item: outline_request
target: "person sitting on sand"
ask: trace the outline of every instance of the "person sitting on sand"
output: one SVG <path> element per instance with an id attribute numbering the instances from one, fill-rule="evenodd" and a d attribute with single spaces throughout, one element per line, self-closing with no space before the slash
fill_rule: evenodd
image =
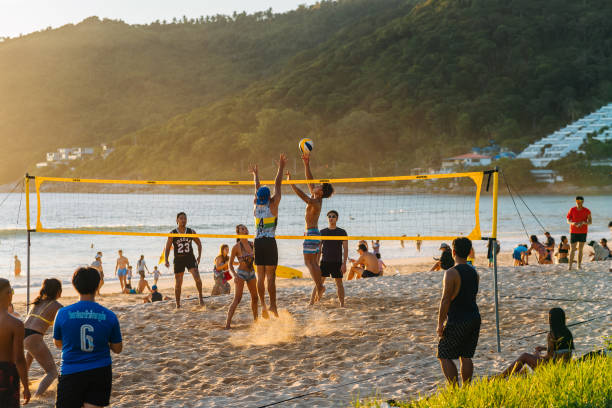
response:
<path id="1" fill-rule="evenodd" d="M 363 244 L 358 245 L 358 250 L 360 257 L 356 260 L 350 260 L 353 264 L 349 273 L 348 281 L 352 279 L 352 276 L 357 275 L 362 278 L 376 277 L 381 276 L 378 260 L 374 254 L 368 251 L 368 248 Z"/>
<path id="2" fill-rule="evenodd" d="M 612 252 L 608 246 L 608 242 L 607 239 L 603 238 L 601 239 L 600 240 L 600 244 L 604 249 L 608 251 L 608 258 L 612 258 Z"/>
<path id="3" fill-rule="evenodd" d="M 445 252 L 449 252 L 448 253 L 452 259 L 452 255 L 450 247 L 446 243 L 442 243 L 439 248 L 441 252 L 441 257 L 439 258 L 433 258 L 436 262 L 429 271 L 434 271 L 445 270 L 448 268 L 444 268 L 441 264 L 441 259 Z M 448 259 L 448 256 L 445 257 Z"/>
<path id="4" fill-rule="evenodd" d="M 127 283 L 124 288 L 122 292 L 124 294 L 135 294 L 137 293 L 136 290 L 132 288 L 131 284 Z"/>
<path id="5" fill-rule="evenodd" d="M 232 249 L 229 261 L 229 268 L 235 279 L 235 287 L 234 298 L 229 308 L 227 316 L 225 329 L 231 329 L 231 321 L 236 309 L 242 298 L 245 282 L 249 291 L 251 298 L 251 307 L 254 321 L 258 320 L 258 305 L 257 276 L 254 269 L 254 245 L 245 238 L 238 238 L 236 243 Z M 248 228 L 240 223 L 236 228 L 237 235 L 248 235 Z M 239 263 L 237 271 L 234 268 L 234 259 L 238 259 Z"/>
<path id="6" fill-rule="evenodd" d="M 467 238 L 463 237 L 453 240 L 453 254 L 455 258 L 456 265 L 445 272 L 443 280 L 443 292 L 439 307 L 437 332 L 439 339 L 437 355 L 444 375 L 449 383 L 453 384 L 457 383 L 458 375 L 457 368 L 453 360 L 460 359 L 461 366 L 460 370 L 463 385 L 471 381 L 473 373 L 473 366 L 472 359 L 476 349 L 479 337 L 481 322 L 481 318 L 476 300 L 479 286 L 479 276 L 475 269 L 466 262 L 473 243 Z"/>
<path id="7" fill-rule="evenodd" d="M 24 323 L 25 328 L 24 345 L 26 353 L 26 363 L 28 371 L 34 359 L 35 359 L 44 370 L 45 375 L 39 384 L 34 396 L 39 396 L 43 394 L 58 376 L 55 362 L 51 353 L 44 340 L 44 336 L 49 327 L 52 326 L 57 312 L 62 306 L 58 301 L 61 296 L 62 290 L 62 286 L 59 280 L 51 278 L 44 280 L 38 296 L 30 305 L 33 306 Z"/>
<path id="8" fill-rule="evenodd" d="M 61 374 L 58 381 L 56 406 L 60 408 L 65 407 L 103 407 L 109 405 L 112 388 L 112 362 L 110 351 L 119 354 L 123 350 L 121 330 L 117 316 L 110 310 L 96 303 L 95 299 L 100 277 L 96 269 L 89 267 L 80 267 L 73 273 L 72 283 L 79 295 L 79 302 L 59 309 L 55 321 L 53 335 L 55 346 L 62 351 Z"/>
<path id="9" fill-rule="evenodd" d="M 539 264 L 552 264 L 552 260 L 551 253 L 546 249 L 544 245 L 539 242 L 537 236 L 533 235 L 530 238 L 531 246 L 527 252 L 527 256 L 531 256 L 533 250 L 534 251 Z"/>
<path id="10" fill-rule="evenodd" d="M 606 260 L 609 256 L 609 251 L 598 243 L 596 241 L 592 240 L 587 244 L 593 248 L 593 253 L 590 254 L 591 260 L 592 261 L 602 261 Z"/>
<path id="11" fill-rule="evenodd" d="M 0 278 L 0 406 L 5 407 L 19 407 L 20 401 L 20 379 L 24 389 L 23 392 L 24 402 L 28 403 L 30 399 L 30 395 L 28 377 L 28 373 L 23 345 L 24 333 L 24 325 L 20 320 L 9 314 L 9 307 L 12 303 L 13 292 L 10 283 L 7 279 Z"/>
<path id="12" fill-rule="evenodd" d="M 566 325 L 566 317 L 562 308 L 551 308 L 548 314 L 548 318 L 550 330 L 547 337 L 547 346 L 536 346 L 534 354 L 524 353 L 505 370 L 500 374 L 494 377 L 499 377 L 503 378 L 509 376 L 514 373 L 519 373 L 526 364 L 533 369 L 544 362 L 561 360 L 566 361 L 571 360 L 572 352 L 574 349 L 573 337 L 571 332 Z M 546 349 L 546 354 L 542 356 L 540 353 Z"/>
<path id="13" fill-rule="evenodd" d="M 561 240 L 556 253 L 557 259 L 557 263 L 560 264 L 567 264 L 568 262 L 568 256 L 570 248 L 570 245 L 569 245 L 567 236 L 563 235 L 562 237 L 561 235 Z"/>
<path id="14" fill-rule="evenodd" d="M 215 259 L 215 264 L 213 267 L 213 275 L 215 284 L 212 289 L 211 295 L 215 296 L 223 294 L 229 294 L 231 290 L 230 285 L 228 281 L 231 279 L 231 275 L 228 277 L 229 269 L 228 265 L 229 261 L 229 246 L 226 244 L 222 244 L 218 255 Z"/>
<path id="15" fill-rule="evenodd" d="M 518 244 L 516 248 L 513 250 L 513 254 L 512 257 L 514 262 L 514 266 L 521 266 L 528 265 L 528 261 L 527 254 L 528 248 L 526 244 Z"/>
<path id="16" fill-rule="evenodd" d="M 381 258 L 381 254 L 380 253 L 376 253 L 375 255 L 378 261 L 378 263 L 380 274 L 379 276 L 383 276 L 384 272 L 384 270 L 387 266 L 386 265 Z"/>
<path id="17" fill-rule="evenodd" d="M 148 289 L 150 293 L 152 291 L 150 286 L 149 286 L 148 282 L 144 277 L 144 275 L 141 275 L 139 279 L 138 285 L 136 291 L 137 294 L 141 294 L 145 292 L 143 291 L 146 289 Z"/>
<path id="18" fill-rule="evenodd" d="M 171 298 L 167 296 L 163 296 L 158 290 L 158 289 L 157 285 L 153 285 L 151 288 L 151 293 L 143 298 L 143 302 L 145 303 L 149 303 L 156 302 L 164 300 L 171 300 Z"/>

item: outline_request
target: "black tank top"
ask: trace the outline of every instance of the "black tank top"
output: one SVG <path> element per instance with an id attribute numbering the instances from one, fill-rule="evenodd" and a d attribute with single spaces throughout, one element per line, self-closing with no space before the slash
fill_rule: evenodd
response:
<path id="1" fill-rule="evenodd" d="M 451 302 L 448 313 L 448 323 L 457 323 L 467 321 L 480 316 L 478 307 L 476 303 L 476 297 L 478 290 L 478 276 L 476 270 L 468 264 L 458 264 L 454 266 L 458 272 L 461 280 L 459 293 L 457 295 Z"/>
<path id="2" fill-rule="evenodd" d="M 174 257 L 194 256 L 193 248 L 192 243 L 193 238 L 183 237 L 173 237 L 172 240 L 174 253 Z M 195 231 L 189 228 L 186 228 L 185 234 L 195 234 Z M 171 231 L 171 234 L 179 234 L 178 228 Z"/>

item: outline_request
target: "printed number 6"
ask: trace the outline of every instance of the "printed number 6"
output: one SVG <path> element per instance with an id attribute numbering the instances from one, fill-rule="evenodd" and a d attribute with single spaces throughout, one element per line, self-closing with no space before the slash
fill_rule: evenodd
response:
<path id="1" fill-rule="evenodd" d="M 92 336 L 87 334 L 89 332 L 93 333 L 94 329 L 92 325 L 86 324 L 81 326 L 80 331 L 81 350 L 84 352 L 92 352 L 94 349 L 94 341 Z"/>

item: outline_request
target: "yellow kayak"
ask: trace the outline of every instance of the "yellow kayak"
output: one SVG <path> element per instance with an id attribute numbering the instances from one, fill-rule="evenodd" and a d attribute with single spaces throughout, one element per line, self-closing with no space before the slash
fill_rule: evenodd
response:
<path id="1" fill-rule="evenodd" d="M 284 266 L 278 265 L 276 271 L 276 276 L 279 278 L 283 278 L 294 279 L 301 278 L 303 277 L 303 273 L 299 270 L 292 268 Z"/>

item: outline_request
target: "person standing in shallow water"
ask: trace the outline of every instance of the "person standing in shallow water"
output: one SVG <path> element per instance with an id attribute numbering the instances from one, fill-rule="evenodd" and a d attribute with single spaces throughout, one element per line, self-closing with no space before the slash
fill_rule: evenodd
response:
<path id="1" fill-rule="evenodd" d="M 475 269 L 466 262 L 473 245 L 469 239 L 464 237 L 453 240 L 453 254 L 455 258 L 456 265 L 445 272 L 443 282 L 443 292 L 439 308 L 437 333 L 440 338 L 437 355 L 444 375 L 449 383 L 454 384 L 458 383 L 458 371 L 453 360 L 460 359 L 461 367 L 460 371 L 463 385 L 469 383 L 473 375 L 473 365 L 472 360 L 479 338 L 481 319 L 476 299 L 479 283 L 479 277 Z"/>

